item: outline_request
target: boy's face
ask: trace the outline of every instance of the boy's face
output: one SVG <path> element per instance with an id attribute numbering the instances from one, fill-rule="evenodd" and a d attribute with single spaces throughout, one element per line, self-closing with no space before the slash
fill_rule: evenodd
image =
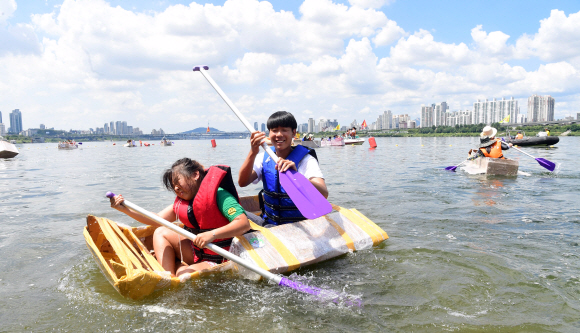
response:
<path id="1" fill-rule="evenodd" d="M 282 150 L 286 149 L 291 146 L 292 140 L 296 133 L 296 130 L 293 130 L 289 127 L 278 127 L 270 129 L 269 137 L 274 147 L 278 150 Z"/>

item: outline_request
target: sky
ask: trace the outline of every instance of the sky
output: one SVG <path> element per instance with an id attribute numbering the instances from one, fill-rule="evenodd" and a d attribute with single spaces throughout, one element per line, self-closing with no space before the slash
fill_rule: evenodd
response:
<path id="1" fill-rule="evenodd" d="M 201 74 L 192 71 L 193 66 L 207 65 L 214 80 L 250 122 L 265 123 L 272 112 L 283 110 L 293 113 L 299 123 L 306 123 L 309 118 L 337 119 L 341 125 L 349 125 L 352 121 L 372 123 L 385 110 L 419 119 L 421 105 L 447 101 L 451 111 L 470 110 L 477 99 L 518 99 L 521 113 L 527 113 L 527 98 L 533 94 L 555 97 L 555 119 L 575 115 L 580 109 L 580 1 L 410 0 L 341 0 L 269 1 L 243 0 L 215 1 L 106 1 L 100 0 L 28 1 L 0 0 L 0 109 L 5 124 L 12 109 L 21 109 L 24 128 L 38 128 L 40 124 L 63 130 L 97 128 L 111 121 L 124 121 L 148 134 L 153 128 L 172 133 L 208 126 L 226 131 L 242 131 L 246 129 Z"/>

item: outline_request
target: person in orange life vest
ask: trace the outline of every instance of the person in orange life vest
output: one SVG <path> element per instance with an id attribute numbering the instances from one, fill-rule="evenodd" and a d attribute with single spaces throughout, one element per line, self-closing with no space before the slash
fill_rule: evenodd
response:
<path id="1" fill-rule="evenodd" d="M 497 133 L 497 129 L 489 126 L 485 126 L 482 131 L 480 135 L 480 144 L 478 153 L 486 157 L 494 158 L 498 158 L 505 159 L 503 155 L 503 150 L 508 150 L 512 145 L 511 143 L 507 144 L 501 141 L 501 139 L 496 139 L 495 136 Z"/>
<path id="2" fill-rule="evenodd" d="M 518 130 L 518 133 L 515 138 L 516 139 L 518 140 L 523 139 L 523 135 L 520 130 L 519 132 Z"/>
<path id="3" fill-rule="evenodd" d="M 315 156 L 315 152 L 303 146 L 291 147 L 291 138 L 296 134 L 297 123 L 293 115 L 285 111 L 277 111 L 270 116 L 267 122 L 267 127 L 269 131 L 269 137 L 273 144 L 273 150 L 279 158 L 276 164 L 266 153 L 260 151 L 260 145 L 266 138 L 265 133 L 257 131 L 252 132 L 250 140 L 251 149 L 240 169 L 238 183 L 240 187 L 245 187 L 252 183 L 256 184 L 262 180 L 264 187 L 263 193 L 264 213 L 264 221 L 266 225 L 270 224 L 275 225 L 294 222 L 304 219 L 299 213 L 295 205 L 280 185 L 277 173 L 293 169 L 305 176 L 324 197 L 328 197 L 328 192 L 322 172 Z M 255 221 L 255 216 L 250 215 L 251 220 L 259 224 L 263 221 Z"/>
<path id="4" fill-rule="evenodd" d="M 249 230 L 250 226 L 244 210 L 238 203 L 239 199 L 231 175 L 231 170 L 226 166 L 213 166 L 205 170 L 201 164 L 188 158 L 184 158 L 175 162 L 170 169 L 166 170 L 163 176 L 163 182 L 166 188 L 176 194 L 175 202 L 156 214 L 162 218 L 171 222 L 178 220 L 185 224 L 185 229 L 197 235 L 196 239 L 192 241 L 164 227 L 160 227 L 155 230 L 153 238 L 153 245 L 156 257 L 163 268 L 174 276 L 206 269 L 225 261 L 224 258 L 204 247 L 211 242 L 228 250 L 232 237 L 241 235 Z M 134 211 L 122 205 L 124 200 L 122 194 L 111 198 L 111 206 L 138 221 L 145 224 L 157 226 L 157 223 L 146 218 Z"/>

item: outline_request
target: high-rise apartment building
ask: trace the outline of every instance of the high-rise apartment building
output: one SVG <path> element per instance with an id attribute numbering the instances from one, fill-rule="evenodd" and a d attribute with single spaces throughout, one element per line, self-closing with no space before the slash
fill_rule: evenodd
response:
<path id="1" fill-rule="evenodd" d="M 2 121 L 2 113 L 0 110 L 0 123 L 4 123 Z"/>
<path id="2" fill-rule="evenodd" d="M 22 132 L 22 117 L 21 113 L 18 109 L 14 109 L 10 114 L 10 133 L 18 134 L 18 133 Z"/>
<path id="3" fill-rule="evenodd" d="M 546 96 L 533 95 L 528 98 L 528 103 L 527 118 L 528 122 L 554 121 L 554 111 L 555 99 L 548 95 Z"/>
<path id="4" fill-rule="evenodd" d="M 109 124 L 109 134 L 114 134 L 116 133 L 115 128 L 115 124 L 112 120 Z"/>
<path id="5" fill-rule="evenodd" d="M 109 134 L 109 124 L 107 123 L 105 123 L 103 128 L 103 132 L 106 134 Z"/>
<path id="6" fill-rule="evenodd" d="M 123 126 L 122 121 L 116 121 L 115 124 L 115 135 L 122 135 L 123 133 Z"/>
<path id="7" fill-rule="evenodd" d="M 511 97 L 511 99 L 507 100 L 503 97 L 500 101 L 495 98 L 491 101 L 487 99 L 484 101 L 478 100 L 473 104 L 472 124 L 483 124 L 490 125 L 493 123 L 500 122 L 509 116 L 509 123 L 516 123 L 519 115 L 519 110 L 518 101 Z"/>
<path id="8" fill-rule="evenodd" d="M 383 112 L 382 123 L 382 129 L 390 129 L 394 128 L 393 125 L 393 119 L 392 112 L 389 110 Z"/>
<path id="9" fill-rule="evenodd" d="M 421 105 L 421 110 L 420 127 L 425 128 L 433 126 L 433 106 L 431 106 Z"/>
<path id="10" fill-rule="evenodd" d="M 4 124 L 0 122 L 0 136 L 2 136 L 6 135 L 6 131 L 5 126 Z"/>
<path id="11" fill-rule="evenodd" d="M 255 131 L 258 131 L 258 122 L 254 122 L 254 127 Z"/>
<path id="12" fill-rule="evenodd" d="M 433 125 L 438 126 L 445 126 L 446 124 L 446 114 L 448 107 L 446 102 L 442 102 L 437 104 L 433 107 Z"/>
<path id="13" fill-rule="evenodd" d="M 266 125 L 267 124 L 263 123 L 261 125 L 261 131 L 265 133 L 266 131 Z"/>
<path id="14" fill-rule="evenodd" d="M 306 130 L 310 133 L 313 133 L 315 129 L 315 120 L 313 118 L 309 118 L 308 121 L 308 130 Z"/>

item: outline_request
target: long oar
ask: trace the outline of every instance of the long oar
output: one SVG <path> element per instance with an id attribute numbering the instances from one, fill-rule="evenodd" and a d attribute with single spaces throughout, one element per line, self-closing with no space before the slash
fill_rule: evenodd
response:
<path id="1" fill-rule="evenodd" d="M 517 148 L 512 146 L 511 148 L 515 149 L 520 152 L 533 158 L 543 167 L 547 169 L 552 172 L 553 171 L 555 170 L 556 166 L 556 164 L 548 160 L 541 158 L 537 158 Z"/>
<path id="2" fill-rule="evenodd" d="M 272 273 L 227 251 L 222 248 L 211 243 L 206 245 L 207 248 L 223 257 L 236 263 L 246 268 L 275 283 L 280 286 L 288 287 L 311 295 L 323 297 L 323 299 L 330 299 L 336 302 L 340 295 L 333 291 L 325 290 L 315 287 L 311 287 L 301 283 L 292 281 L 285 277 L 278 275 Z M 123 205 L 173 231 L 178 234 L 192 240 L 197 236 L 156 215 L 125 199 Z M 360 307 L 363 302 L 359 299 L 351 300 L 346 299 L 345 302 L 348 305 L 355 305 Z M 112 198 L 116 195 L 111 192 L 107 192 L 105 197 Z"/>
<path id="3" fill-rule="evenodd" d="M 445 168 L 445 170 L 454 171 L 454 173 L 456 169 L 460 166 L 464 164 L 468 161 L 470 160 L 468 159 L 466 159 L 466 160 L 462 162 L 456 166 L 450 166 Z"/>
<path id="4" fill-rule="evenodd" d="M 301 174 L 291 169 L 284 172 L 279 172 L 279 178 L 282 186 L 303 216 L 308 219 L 314 219 L 332 212 L 332 206 L 312 184 L 312 183 Z M 207 71 L 209 69 L 206 65 L 202 67 L 194 67 L 192 71 L 198 71 L 202 74 L 250 132 L 254 130 L 250 124 L 236 107 L 219 87 L 211 77 Z M 279 158 L 264 141 L 262 145 L 263 148 L 276 163 Z"/>

